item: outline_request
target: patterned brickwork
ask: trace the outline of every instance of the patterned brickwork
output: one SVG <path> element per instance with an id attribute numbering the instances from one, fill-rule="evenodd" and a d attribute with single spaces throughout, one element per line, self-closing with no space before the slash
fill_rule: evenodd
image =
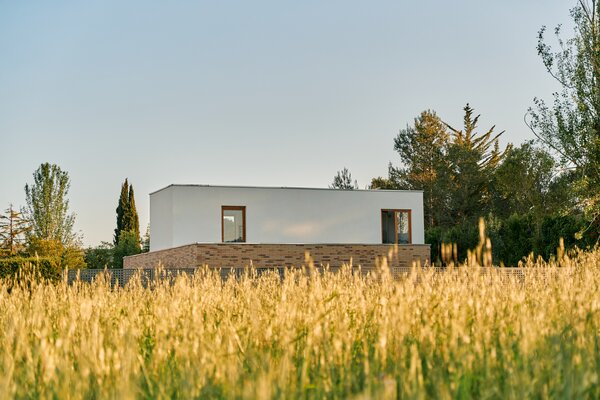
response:
<path id="1" fill-rule="evenodd" d="M 397 246 L 380 244 L 261 244 L 239 243 L 216 243 L 214 244 L 194 244 L 158 251 L 141 254 L 124 258 L 124 268 L 154 268 L 160 264 L 165 268 L 191 268 L 205 265 L 216 268 L 243 267 L 251 265 L 258 267 L 299 267 L 307 264 L 305 255 L 309 254 L 315 265 L 328 265 L 334 268 L 351 263 L 355 266 L 360 266 L 366 270 L 375 267 L 378 260 L 387 259 L 390 268 L 412 267 L 413 261 L 419 261 L 423 266 L 430 258 L 430 245 L 401 245 Z"/>
<path id="2" fill-rule="evenodd" d="M 124 257 L 123 268 L 152 268 L 156 267 L 160 264 L 163 268 L 189 268 L 197 266 L 196 257 L 196 245 L 187 245 L 183 246 L 141 254 L 133 256 Z"/>

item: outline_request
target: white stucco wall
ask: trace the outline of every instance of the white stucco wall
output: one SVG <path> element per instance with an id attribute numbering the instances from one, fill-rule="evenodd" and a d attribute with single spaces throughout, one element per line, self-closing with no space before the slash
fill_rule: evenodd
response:
<path id="1" fill-rule="evenodd" d="M 150 194 L 150 246 L 152 251 L 199 242 L 221 242 L 221 206 L 246 206 L 246 243 L 352 243 L 381 244 L 381 209 L 412 209 L 412 244 L 424 244 L 423 196 L 421 191 L 355 190 L 345 190 L 290 188 L 230 187 L 190 185 L 173 185 Z"/>
<path id="2" fill-rule="evenodd" d="M 173 204 L 172 200 L 174 189 L 169 188 L 165 190 L 161 190 L 150 195 L 150 246 L 151 250 L 168 248 L 172 247 L 173 239 Z"/>

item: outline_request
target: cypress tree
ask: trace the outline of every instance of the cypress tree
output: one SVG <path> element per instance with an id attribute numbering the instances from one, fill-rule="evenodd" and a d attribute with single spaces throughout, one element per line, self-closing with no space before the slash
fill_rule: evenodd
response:
<path id="1" fill-rule="evenodd" d="M 141 243 L 140 238 L 139 221 L 139 217 L 136 208 L 134 196 L 134 190 L 132 185 L 130 185 L 129 190 L 128 206 L 128 210 L 130 215 L 130 219 L 128 222 L 127 230 L 133 233 L 136 240 L 135 242 L 140 250 L 141 249 L 140 244 Z"/>
<path id="2" fill-rule="evenodd" d="M 116 208 L 117 218 L 117 226 L 115 230 L 114 239 L 115 247 L 118 243 L 121 232 L 126 230 L 125 221 L 127 213 L 128 215 L 129 203 L 129 186 L 128 181 L 126 178 L 123 184 L 122 183 L 120 198 L 119 197 L 118 207 Z"/>
<path id="3" fill-rule="evenodd" d="M 130 233 L 134 238 L 138 248 L 141 249 L 140 244 L 139 217 L 136 209 L 133 186 L 129 184 L 128 179 L 126 179 L 122 185 L 118 206 L 116 210 L 117 214 L 117 226 L 115 230 L 114 245 L 117 246 L 123 233 L 126 232 Z"/>

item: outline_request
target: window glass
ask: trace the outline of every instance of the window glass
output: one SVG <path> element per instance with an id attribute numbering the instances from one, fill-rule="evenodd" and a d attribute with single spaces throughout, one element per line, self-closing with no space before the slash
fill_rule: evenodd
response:
<path id="1" fill-rule="evenodd" d="M 382 230 L 382 243 L 387 244 L 411 244 L 411 233 L 410 210 L 381 210 Z"/>
<path id="2" fill-rule="evenodd" d="M 223 208 L 223 242 L 245 242 L 244 231 L 244 214 L 243 209 L 227 209 Z"/>
<path id="3" fill-rule="evenodd" d="M 409 215 L 408 211 L 396 211 L 397 235 L 397 244 L 410 244 L 409 219 Z"/>
<path id="4" fill-rule="evenodd" d="M 384 244 L 391 244 L 395 243 L 394 238 L 395 234 L 395 230 L 394 213 L 391 211 L 382 211 L 382 238 Z"/>

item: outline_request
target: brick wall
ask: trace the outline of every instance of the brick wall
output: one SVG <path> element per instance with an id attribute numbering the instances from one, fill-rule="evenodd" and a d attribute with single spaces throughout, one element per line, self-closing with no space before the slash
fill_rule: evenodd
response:
<path id="1" fill-rule="evenodd" d="M 329 265 L 333 267 L 339 267 L 352 261 L 352 265 L 368 269 L 374 267 L 377 259 L 387 258 L 390 268 L 399 267 L 410 267 L 413 261 L 419 260 L 422 265 L 430 259 L 430 245 L 404 245 L 364 244 L 262 244 L 240 243 L 215 243 L 213 244 L 193 244 L 131 256 L 124 258 L 124 268 L 154 268 L 160 264 L 165 268 L 188 268 L 206 265 L 217 268 L 230 267 L 242 267 L 252 265 L 256 267 L 285 267 L 306 265 L 306 254 L 308 253 L 316 265 Z"/>

